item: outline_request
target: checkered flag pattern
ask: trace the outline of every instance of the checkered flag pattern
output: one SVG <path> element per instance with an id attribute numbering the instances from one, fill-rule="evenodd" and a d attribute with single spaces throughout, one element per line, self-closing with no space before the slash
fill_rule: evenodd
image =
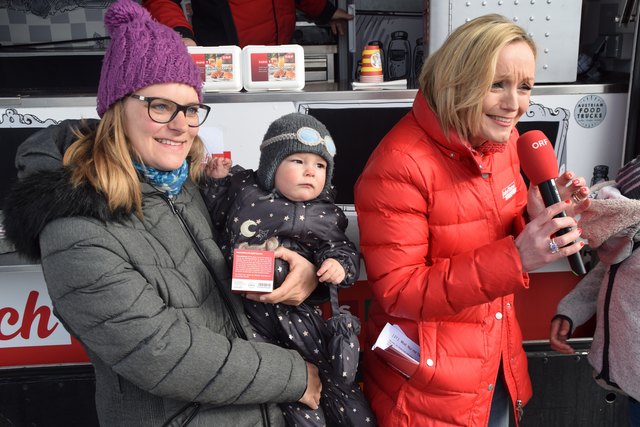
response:
<path id="1" fill-rule="evenodd" d="M 104 37 L 106 33 L 103 21 L 104 13 L 111 1 L 94 1 L 70 0 L 66 2 L 46 0 L 35 1 L 28 1 L 8 0 L 8 7 L 0 8 L 0 44 L 9 45 L 66 41 L 98 37 Z"/>

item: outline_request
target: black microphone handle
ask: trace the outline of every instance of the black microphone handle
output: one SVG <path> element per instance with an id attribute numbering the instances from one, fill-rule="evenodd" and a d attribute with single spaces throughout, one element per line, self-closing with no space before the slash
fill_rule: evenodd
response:
<path id="1" fill-rule="evenodd" d="M 559 193 L 553 179 L 541 182 L 538 186 L 545 205 L 547 207 L 561 201 Z M 582 275 L 586 274 L 586 270 L 579 252 L 567 256 L 572 272 L 577 275 Z M 557 231 L 556 233 L 557 237 L 563 235 L 571 231 L 571 228 L 564 228 Z M 559 214 L 558 214 L 553 218 L 559 218 L 567 216 L 565 211 L 563 211 Z M 567 246 L 574 243 L 576 242 L 570 242 Z"/>

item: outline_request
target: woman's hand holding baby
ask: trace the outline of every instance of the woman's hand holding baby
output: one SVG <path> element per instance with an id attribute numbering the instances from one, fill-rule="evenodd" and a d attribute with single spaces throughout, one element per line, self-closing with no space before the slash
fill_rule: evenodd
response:
<path id="1" fill-rule="evenodd" d="M 283 283 L 275 290 L 267 294 L 262 294 L 250 293 L 245 296 L 248 299 L 261 302 L 274 304 L 281 303 L 298 306 L 307 299 L 316 288 L 318 283 L 315 266 L 301 255 L 280 245 L 275 251 L 275 257 L 286 261 L 289 265 L 289 271 Z"/>

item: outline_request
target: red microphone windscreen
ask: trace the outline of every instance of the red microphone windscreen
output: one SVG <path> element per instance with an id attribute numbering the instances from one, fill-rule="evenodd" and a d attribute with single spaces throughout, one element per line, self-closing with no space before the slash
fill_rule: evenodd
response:
<path id="1" fill-rule="evenodd" d="M 555 179 L 558 175 L 558 165 L 554 150 L 551 142 L 542 131 L 532 130 L 521 135 L 517 142 L 517 149 L 522 168 L 525 174 L 533 185 L 537 185 L 548 180 Z"/>

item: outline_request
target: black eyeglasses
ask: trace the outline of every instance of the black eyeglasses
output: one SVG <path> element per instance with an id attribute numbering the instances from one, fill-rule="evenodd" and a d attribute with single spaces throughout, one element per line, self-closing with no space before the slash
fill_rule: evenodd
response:
<path id="1" fill-rule="evenodd" d="M 207 117 L 211 109 L 208 105 L 200 104 L 180 105 L 173 101 L 157 97 L 148 97 L 131 93 L 130 97 L 146 102 L 148 107 L 148 116 L 155 122 L 165 124 L 170 122 L 176 117 L 179 112 L 183 112 L 186 118 L 189 127 L 198 127 L 203 124 Z"/>

